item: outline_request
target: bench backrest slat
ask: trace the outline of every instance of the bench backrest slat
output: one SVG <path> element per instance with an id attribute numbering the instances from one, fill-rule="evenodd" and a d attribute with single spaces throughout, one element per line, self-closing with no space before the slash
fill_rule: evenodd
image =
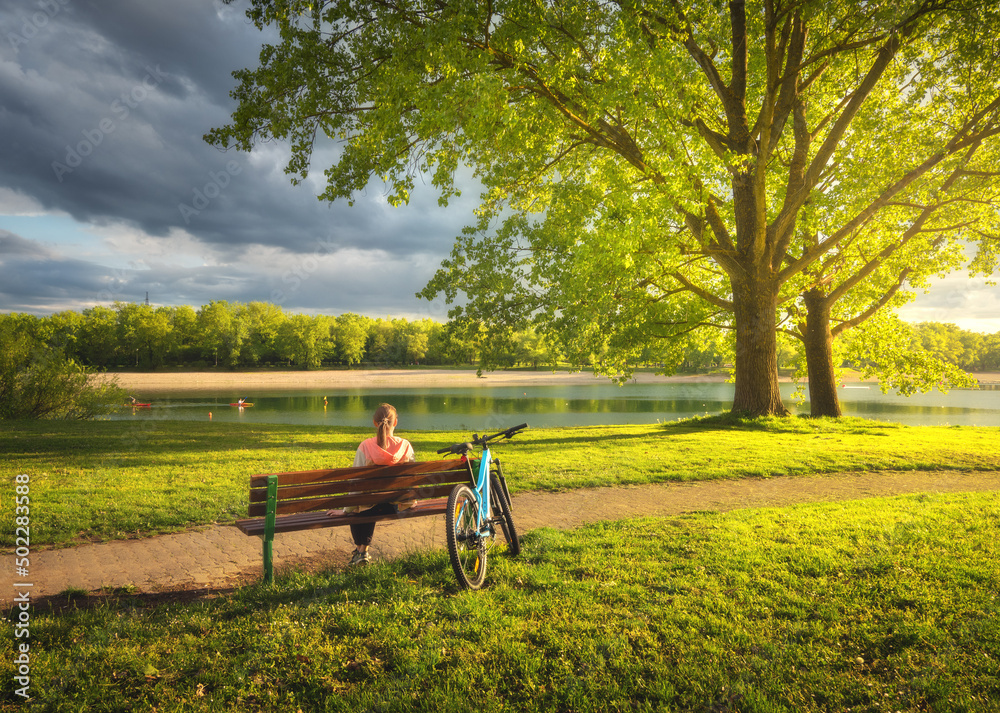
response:
<path id="1" fill-rule="evenodd" d="M 455 484 L 470 482 L 470 469 L 464 461 L 446 460 L 401 464 L 389 466 L 356 467 L 272 474 L 278 477 L 276 514 L 285 514 L 357 506 L 363 509 L 379 503 L 426 499 L 447 496 Z M 249 517 L 261 517 L 266 514 L 267 474 L 251 477 Z"/>
<path id="2" fill-rule="evenodd" d="M 398 492 L 374 492 L 339 496 L 310 498 L 277 502 L 275 514 L 279 515 L 335 509 L 351 506 L 356 506 L 363 510 L 376 504 L 403 500 Z M 444 484 L 438 486 L 426 488 L 420 491 L 419 500 L 447 497 L 454 488 L 454 484 Z M 250 508 L 249 517 L 259 516 L 264 512 L 265 504 L 256 504 Z M 259 509 L 255 515 L 255 509 Z"/>
<path id="3" fill-rule="evenodd" d="M 270 474 L 251 475 L 250 484 L 251 489 L 266 487 L 268 475 L 277 475 L 279 479 L 279 487 L 296 484 L 367 478 L 373 476 L 383 477 L 447 471 L 452 470 L 463 470 L 468 467 L 462 460 L 448 460 L 407 463 L 387 466 L 365 466 L 290 472 Z"/>
<path id="4" fill-rule="evenodd" d="M 277 495 L 279 501 L 289 499 L 325 495 L 333 495 L 351 492 L 363 492 L 411 489 L 444 483 L 456 483 L 468 481 L 467 471 L 445 471 L 445 472 L 393 477 L 375 477 L 359 480 L 321 482 L 283 487 L 279 486 Z M 255 488 L 250 491 L 249 498 L 250 503 L 266 502 L 267 488 Z"/>

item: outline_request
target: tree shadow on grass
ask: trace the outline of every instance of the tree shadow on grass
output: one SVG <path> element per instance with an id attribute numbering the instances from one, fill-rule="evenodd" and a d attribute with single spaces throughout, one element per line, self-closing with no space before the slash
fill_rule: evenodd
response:
<path id="1" fill-rule="evenodd" d="M 664 424 L 664 429 L 682 429 L 688 431 L 766 431 L 778 433 L 810 433 L 823 432 L 852 433 L 868 433 L 901 429 L 903 424 L 892 422 L 875 421 L 854 417 L 814 417 L 807 414 L 785 416 L 755 417 L 745 413 L 727 412 L 717 415 L 692 418 Z"/>
<path id="2" fill-rule="evenodd" d="M 652 436 L 662 435 L 667 437 L 702 432 L 734 432 L 813 435 L 820 433 L 889 435 L 888 433 L 903 427 L 897 423 L 874 421 L 859 418 L 845 417 L 837 419 L 825 417 L 817 418 L 806 415 L 779 417 L 757 417 L 727 412 L 717 415 L 696 417 L 652 425 L 652 432 L 646 431 L 637 433 L 618 430 L 615 426 L 597 427 L 586 427 L 586 434 L 570 428 L 564 431 L 552 431 L 541 437 L 536 437 L 529 431 L 522 443 L 526 446 L 562 446 L 613 441 L 621 442 L 648 439 Z M 517 442 L 507 446 L 500 445 L 493 448 L 495 454 L 502 454 L 505 447 L 517 448 Z"/>

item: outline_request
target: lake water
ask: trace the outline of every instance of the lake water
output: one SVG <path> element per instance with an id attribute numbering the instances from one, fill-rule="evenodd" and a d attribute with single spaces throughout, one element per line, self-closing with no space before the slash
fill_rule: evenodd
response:
<path id="1" fill-rule="evenodd" d="M 449 429 L 487 432 L 526 422 L 535 427 L 597 425 L 648 424 L 728 411 L 732 404 L 733 384 L 720 383 L 676 384 L 631 384 L 619 387 L 609 382 L 583 385 L 435 388 L 403 388 L 241 392 L 163 393 L 149 399 L 153 405 L 115 418 L 134 420 L 167 420 L 206 421 L 229 422 L 368 427 L 375 408 L 382 402 L 392 403 L 400 413 L 400 431 Z M 953 390 L 946 394 L 934 391 L 909 397 L 881 393 L 876 385 L 849 384 L 839 392 L 844 415 L 916 425 L 1000 426 L 1000 389 Z M 809 403 L 796 404 L 792 399 L 794 384 L 781 384 L 785 403 L 793 412 L 809 414 Z M 255 405 L 242 409 L 228 405 L 243 396 Z"/>

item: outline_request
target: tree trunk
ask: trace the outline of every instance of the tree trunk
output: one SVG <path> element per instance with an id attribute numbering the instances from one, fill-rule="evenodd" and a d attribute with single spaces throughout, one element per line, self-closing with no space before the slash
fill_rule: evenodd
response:
<path id="1" fill-rule="evenodd" d="M 807 312 L 804 340 L 807 365 L 811 416 L 823 416 L 840 417 L 842 414 L 837 393 L 832 350 L 833 337 L 830 328 L 830 304 L 826 295 L 815 288 L 803 295 Z"/>
<path id="2" fill-rule="evenodd" d="M 777 364 L 777 339 L 775 318 L 777 298 L 774 291 L 761 287 L 758 281 L 750 279 L 743 281 L 733 280 L 734 312 L 736 327 L 735 388 L 732 412 L 754 416 L 788 415 L 779 391 Z"/>

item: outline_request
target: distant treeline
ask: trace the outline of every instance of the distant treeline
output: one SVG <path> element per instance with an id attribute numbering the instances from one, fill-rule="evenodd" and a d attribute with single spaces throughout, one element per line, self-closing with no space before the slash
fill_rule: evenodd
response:
<path id="1" fill-rule="evenodd" d="M 968 372 L 1000 372 L 1000 332 L 992 334 L 985 334 L 964 330 L 953 324 L 933 322 L 913 324 L 914 333 L 913 340 L 929 353 Z"/>
<path id="2" fill-rule="evenodd" d="M 82 366 L 99 369 L 178 367 L 199 368 L 211 367 L 246 368 L 265 366 L 289 366 L 314 369 L 324 365 L 465 365 L 478 363 L 479 353 L 475 344 L 455 336 L 448 326 L 434 320 L 376 319 L 350 313 L 337 316 L 293 314 L 276 305 L 262 302 L 238 303 L 215 301 L 198 309 L 189 306 L 157 307 L 144 304 L 115 303 L 113 307 L 98 306 L 80 311 L 63 311 L 44 318 L 22 313 L 0 314 L 0 335 L 16 333 L 32 338 L 35 342 L 56 349 Z M 532 335 L 523 335 L 524 348 L 510 356 L 518 363 L 538 363 L 547 357 L 538 350 L 539 340 Z"/>
<path id="3" fill-rule="evenodd" d="M 475 365 L 481 361 L 478 343 L 456 333 L 452 326 L 429 319 L 371 318 L 351 313 L 336 316 L 292 314 L 276 305 L 262 302 L 236 303 L 216 301 L 197 309 L 189 306 L 157 307 L 143 304 L 117 303 L 112 307 L 98 306 L 78 312 L 66 310 L 44 318 L 20 313 L 0 314 L 0 335 L 16 333 L 57 350 L 80 365 L 96 369 L 179 367 L 194 368 L 219 367 L 236 369 L 269 366 L 316 368 L 323 366 L 390 365 Z M 913 325 L 913 344 L 948 362 L 972 372 L 1000 371 L 1000 333 L 986 335 L 964 330 L 952 324 L 922 323 Z M 642 364 L 675 366 L 683 370 L 711 369 L 731 363 L 727 339 L 715 337 L 685 344 L 680 359 L 670 358 L 654 342 L 638 361 Z M 490 361 L 501 366 L 553 366 L 564 362 L 556 341 L 530 331 L 515 334 L 507 353 L 490 355 Z M 793 366 L 799 356 L 796 343 L 782 343 L 778 357 L 781 366 Z"/>

